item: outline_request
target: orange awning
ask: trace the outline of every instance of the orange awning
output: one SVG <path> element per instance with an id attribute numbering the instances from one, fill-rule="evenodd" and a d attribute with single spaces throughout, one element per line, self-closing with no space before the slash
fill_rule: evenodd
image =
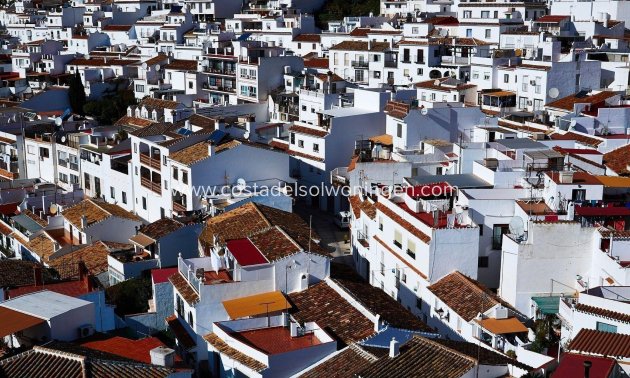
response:
<path id="1" fill-rule="evenodd" d="M 0 338 L 7 336 L 43 323 L 45 323 L 45 320 L 17 311 L 4 307 L 0 306 L 0 323 Z"/>
<path id="2" fill-rule="evenodd" d="M 391 145 L 393 144 L 393 139 L 391 135 L 385 134 L 384 135 L 380 135 L 371 137 L 369 139 L 376 144 Z"/>
<path id="3" fill-rule="evenodd" d="M 523 325 L 517 318 L 511 317 L 513 318 L 501 319 L 496 319 L 492 318 L 480 320 L 474 320 L 478 323 L 486 330 L 496 335 L 503 334 L 515 333 L 528 332 L 528 328 Z"/>
<path id="4" fill-rule="evenodd" d="M 235 319 L 280 311 L 290 308 L 291 306 L 280 291 L 276 291 L 239 298 L 221 302 L 231 319 Z"/>

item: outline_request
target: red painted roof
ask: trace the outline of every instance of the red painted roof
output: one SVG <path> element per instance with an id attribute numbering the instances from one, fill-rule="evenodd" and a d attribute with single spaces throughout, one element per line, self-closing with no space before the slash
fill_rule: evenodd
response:
<path id="1" fill-rule="evenodd" d="M 583 216 L 630 216 L 630 208 L 622 207 L 587 207 L 575 206 L 575 214 Z"/>
<path id="2" fill-rule="evenodd" d="M 592 364 L 590 371 L 590 377 L 606 378 L 610 376 L 616 363 L 612 358 L 607 358 L 566 353 L 562 358 L 558 367 L 552 375 L 552 378 L 565 378 L 584 377 L 584 367 L 583 363 L 589 360 Z"/>
<path id="3" fill-rule="evenodd" d="M 5 215 L 14 215 L 19 214 L 19 211 L 17 207 L 19 203 L 7 203 L 9 204 L 4 204 L 0 205 L 0 214 Z"/>
<path id="4" fill-rule="evenodd" d="M 563 20 L 567 18 L 569 18 L 569 16 L 561 15 L 546 15 L 544 16 L 539 18 L 534 21 L 537 23 L 558 23 Z"/>
<path id="5" fill-rule="evenodd" d="M 229 334 L 240 341 L 248 344 L 268 355 L 279 354 L 306 348 L 322 343 L 312 332 L 299 337 L 291 337 L 288 329 L 283 327 L 271 327 L 267 328 L 238 332 Z"/>
<path id="6" fill-rule="evenodd" d="M 265 257 L 255 245 L 248 239 L 237 239 L 235 240 L 231 240 L 227 242 L 227 247 L 232 254 L 241 266 L 246 266 L 262 264 L 268 263 L 268 261 Z"/>
<path id="7" fill-rule="evenodd" d="M 155 284 L 157 284 L 167 282 L 169 277 L 174 274 L 177 273 L 177 268 L 165 268 L 163 269 L 153 269 L 151 272 L 154 285 Z"/>
<path id="8" fill-rule="evenodd" d="M 103 340 L 91 341 L 81 344 L 81 346 L 91 349 L 109 353 L 143 363 L 151 364 L 150 350 L 162 346 L 167 346 L 155 337 L 150 337 L 138 340 L 133 340 L 118 336 Z M 175 360 L 176 362 L 181 361 L 180 357 L 176 355 Z"/>

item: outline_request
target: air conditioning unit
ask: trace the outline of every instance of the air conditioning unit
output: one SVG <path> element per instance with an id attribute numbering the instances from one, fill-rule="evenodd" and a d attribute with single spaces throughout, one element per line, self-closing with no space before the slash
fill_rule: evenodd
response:
<path id="1" fill-rule="evenodd" d="M 93 335 L 95 332 L 94 327 L 90 324 L 87 324 L 80 326 L 78 330 L 79 330 L 79 338 L 86 338 Z"/>

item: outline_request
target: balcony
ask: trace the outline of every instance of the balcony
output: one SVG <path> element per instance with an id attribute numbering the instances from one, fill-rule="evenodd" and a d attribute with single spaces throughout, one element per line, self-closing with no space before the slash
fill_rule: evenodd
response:
<path id="1" fill-rule="evenodd" d="M 369 65 L 369 62 L 367 61 L 357 60 L 359 61 L 352 61 L 351 64 L 352 67 L 362 69 L 367 69 Z"/>
<path id="2" fill-rule="evenodd" d="M 456 57 L 450 56 L 442 56 L 441 59 L 442 64 L 459 65 L 469 65 L 470 63 L 470 58 L 468 57 L 462 57 L 454 56 Z"/>
<path id="3" fill-rule="evenodd" d="M 385 61 L 384 63 L 384 67 L 389 68 L 396 68 L 397 66 L 397 62 L 395 61 Z"/>
<path id="4" fill-rule="evenodd" d="M 155 159 L 146 154 L 142 153 L 140 155 L 140 161 L 143 165 L 156 169 L 160 169 L 161 167 L 160 159 Z"/>
<path id="5" fill-rule="evenodd" d="M 172 205 L 173 211 L 175 211 L 179 213 L 187 211 L 186 207 L 187 206 L 173 200 Z"/>
<path id="6" fill-rule="evenodd" d="M 361 231 L 357 231 L 357 239 L 358 243 L 362 245 L 364 248 L 369 249 L 369 245 L 368 236 L 367 234 Z"/>
<path id="7" fill-rule="evenodd" d="M 202 89 L 211 91 L 215 91 L 229 93 L 236 93 L 236 87 L 226 86 L 211 85 L 209 84 L 204 82 L 202 86 Z"/>
<path id="8" fill-rule="evenodd" d="M 331 173 L 331 184 L 333 185 L 337 185 L 344 186 L 349 185 L 348 171 L 347 167 L 339 167 L 334 169 Z"/>
<path id="9" fill-rule="evenodd" d="M 235 69 L 230 69 L 214 67 L 207 67 L 205 68 L 204 68 L 203 72 L 211 74 L 227 76 L 231 76 L 235 77 L 236 73 Z"/>
<path id="10" fill-rule="evenodd" d="M 59 159 L 58 162 L 59 166 L 68 168 L 68 160 Z"/>
<path id="11" fill-rule="evenodd" d="M 151 190 L 156 193 L 161 194 L 161 184 L 152 182 L 150 179 L 143 177 L 141 179 L 141 185 L 146 188 Z"/>

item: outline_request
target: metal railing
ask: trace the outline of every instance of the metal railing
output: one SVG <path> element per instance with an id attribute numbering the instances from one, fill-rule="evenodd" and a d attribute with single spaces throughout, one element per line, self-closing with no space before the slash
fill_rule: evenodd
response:
<path id="1" fill-rule="evenodd" d="M 351 62 L 351 66 L 357 68 L 368 68 L 369 64 L 369 62 L 367 61 L 357 60 L 359 61 L 353 61 Z"/>

